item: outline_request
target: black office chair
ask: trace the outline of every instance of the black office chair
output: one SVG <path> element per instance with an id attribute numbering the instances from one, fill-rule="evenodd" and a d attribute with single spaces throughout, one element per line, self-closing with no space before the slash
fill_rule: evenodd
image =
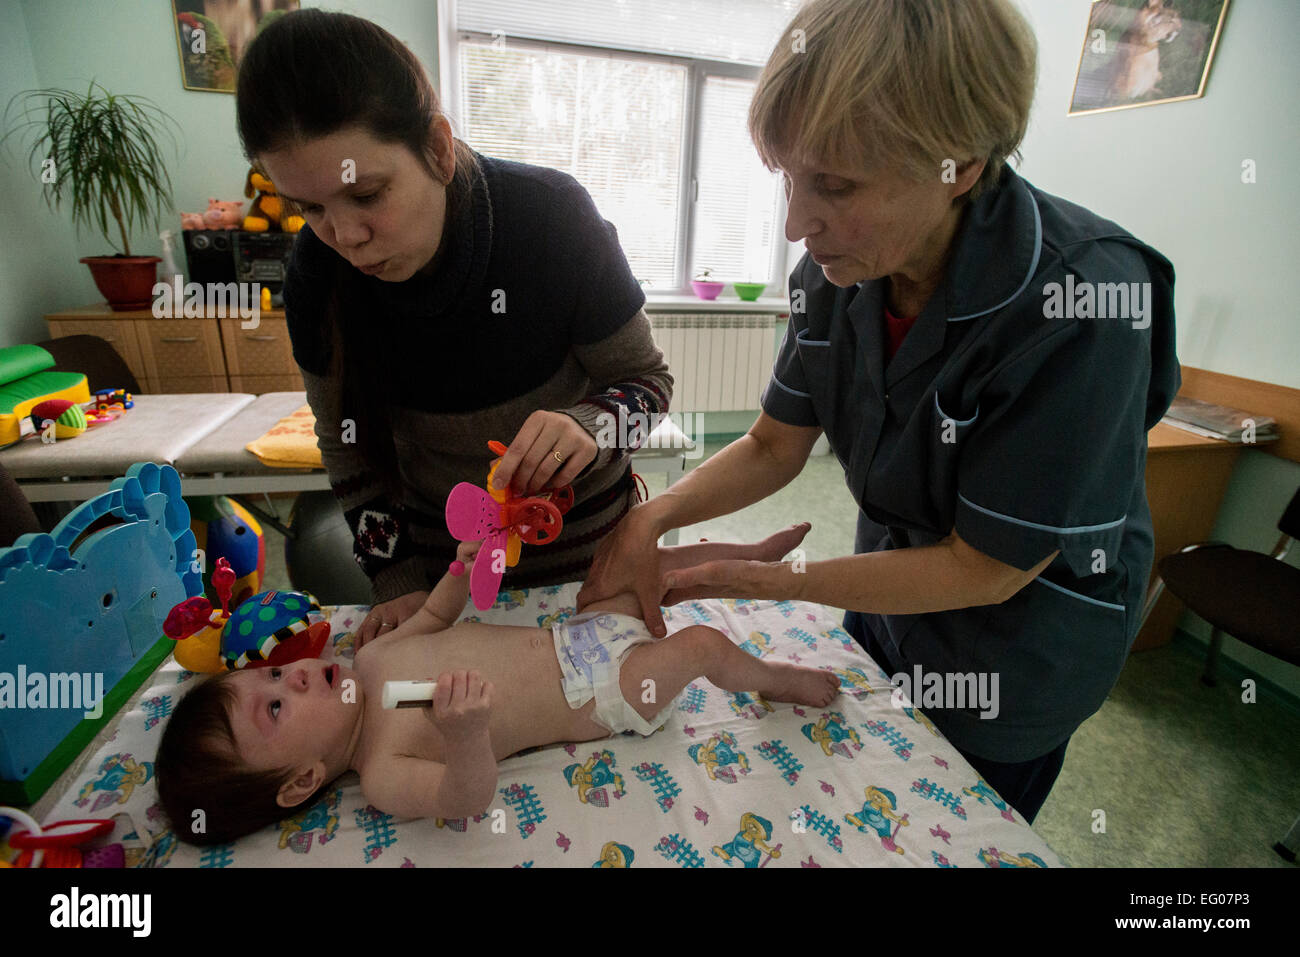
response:
<path id="1" fill-rule="evenodd" d="M 1216 683 L 1216 671 L 1224 633 L 1279 659 L 1300 667 L 1300 571 L 1283 561 L 1296 538 L 1300 538 L 1300 488 L 1296 491 L 1277 526 L 1282 533 L 1271 554 L 1238 549 L 1220 541 L 1192 544 L 1158 562 L 1158 575 L 1149 592 L 1143 618 L 1150 613 L 1166 585 L 1192 611 L 1212 625 L 1212 635 L 1202 682 L 1212 688 Z M 1274 849 L 1288 861 L 1295 862 L 1300 839 L 1300 817 Z"/>
<path id="2" fill-rule="evenodd" d="M 92 391 L 109 388 L 121 388 L 133 394 L 141 393 L 139 383 L 122 357 L 108 340 L 92 335 L 75 335 L 42 341 L 35 344 L 50 353 L 55 360 L 54 370 L 78 372 L 87 375 L 88 387 Z"/>

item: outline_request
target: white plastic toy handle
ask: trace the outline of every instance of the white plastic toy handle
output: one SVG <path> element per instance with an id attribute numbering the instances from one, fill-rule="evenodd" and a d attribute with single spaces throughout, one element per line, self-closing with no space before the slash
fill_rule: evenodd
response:
<path id="1" fill-rule="evenodd" d="M 436 687 L 436 681 L 418 681 L 402 680 L 384 682 L 382 700 L 384 709 L 403 708 L 431 708 L 433 704 L 433 697 Z"/>

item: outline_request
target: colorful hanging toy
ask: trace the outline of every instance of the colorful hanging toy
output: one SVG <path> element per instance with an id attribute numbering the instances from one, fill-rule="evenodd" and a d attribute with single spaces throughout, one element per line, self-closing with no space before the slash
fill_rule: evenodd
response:
<path id="1" fill-rule="evenodd" d="M 211 580 L 221 602 L 221 611 L 214 610 L 206 596 L 195 596 L 174 606 L 163 624 L 164 633 L 177 642 L 175 653 L 176 661 L 189 671 L 203 673 L 271 666 L 282 666 L 301 659 L 319 657 L 330 634 L 329 622 L 319 619 L 320 604 L 309 594 L 289 591 L 268 591 L 246 598 L 232 613 L 229 609 L 230 596 L 236 581 L 235 573 L 226 559 L 218 558 Z"/>
<path id="2" fill-rule="evenodd" d="M 452 536 L 462 542 L 483 542 L 471 574 L 471 596 L 476 609 L 487 610 L 495 602 L 505 568 L 517 565 L 522 542 L 539 545 L 550 543 L 558 537 L 563 526 L 562 517 L 572 507 L 574 499 L 572 487 L 567 486 L 525 498 L 512 498 L 509 488 L 493 489 L 492 482 L 499 459 L 489 469 L 486 485 L 487 491 L 465 481 L 456 485 L 448 496 L 446 508 L 447 527 Z M 508 447 L 499 442 L 489 441 L 489 449 L 498 456 L 505 456 Z M 463 562 L 454 561 L 449 569 L 453 575 L 464 574 Z"/>

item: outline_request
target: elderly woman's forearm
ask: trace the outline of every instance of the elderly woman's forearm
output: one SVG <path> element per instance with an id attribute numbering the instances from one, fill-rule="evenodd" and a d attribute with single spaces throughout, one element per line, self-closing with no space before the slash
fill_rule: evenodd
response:
<path id="1" fill-rule="evenodd" d="M 792 565 L 780 566 L 778 573 L 788 577 L 789 597 L 853 611 L 897 615 L 939 612 L 979 605 L 996 604 L 1008 597 L 1008 576 L 987 565 L 962 560 L 948 543 L 939 544 L 875 552 L 808 563 L 804 572 L 795 572 Z"/>

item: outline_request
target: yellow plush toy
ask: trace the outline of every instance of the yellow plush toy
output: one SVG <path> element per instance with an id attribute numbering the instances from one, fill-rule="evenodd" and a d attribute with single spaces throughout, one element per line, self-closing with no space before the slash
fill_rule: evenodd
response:
<path id="1" fill-rule="evenodd" d="M 246 181 L 245 196 L 250 198 L 257 194 L 248 214 L 243 221 L 243 230 L 257 232 L 270 231 L 272 222 L 280 232 L 297 233 L 305 224 L 305 218 L 295 215 L 285 215 L 284 203 L 278 195 L 272 182 L 255 168 L 251 168 Z"/>

